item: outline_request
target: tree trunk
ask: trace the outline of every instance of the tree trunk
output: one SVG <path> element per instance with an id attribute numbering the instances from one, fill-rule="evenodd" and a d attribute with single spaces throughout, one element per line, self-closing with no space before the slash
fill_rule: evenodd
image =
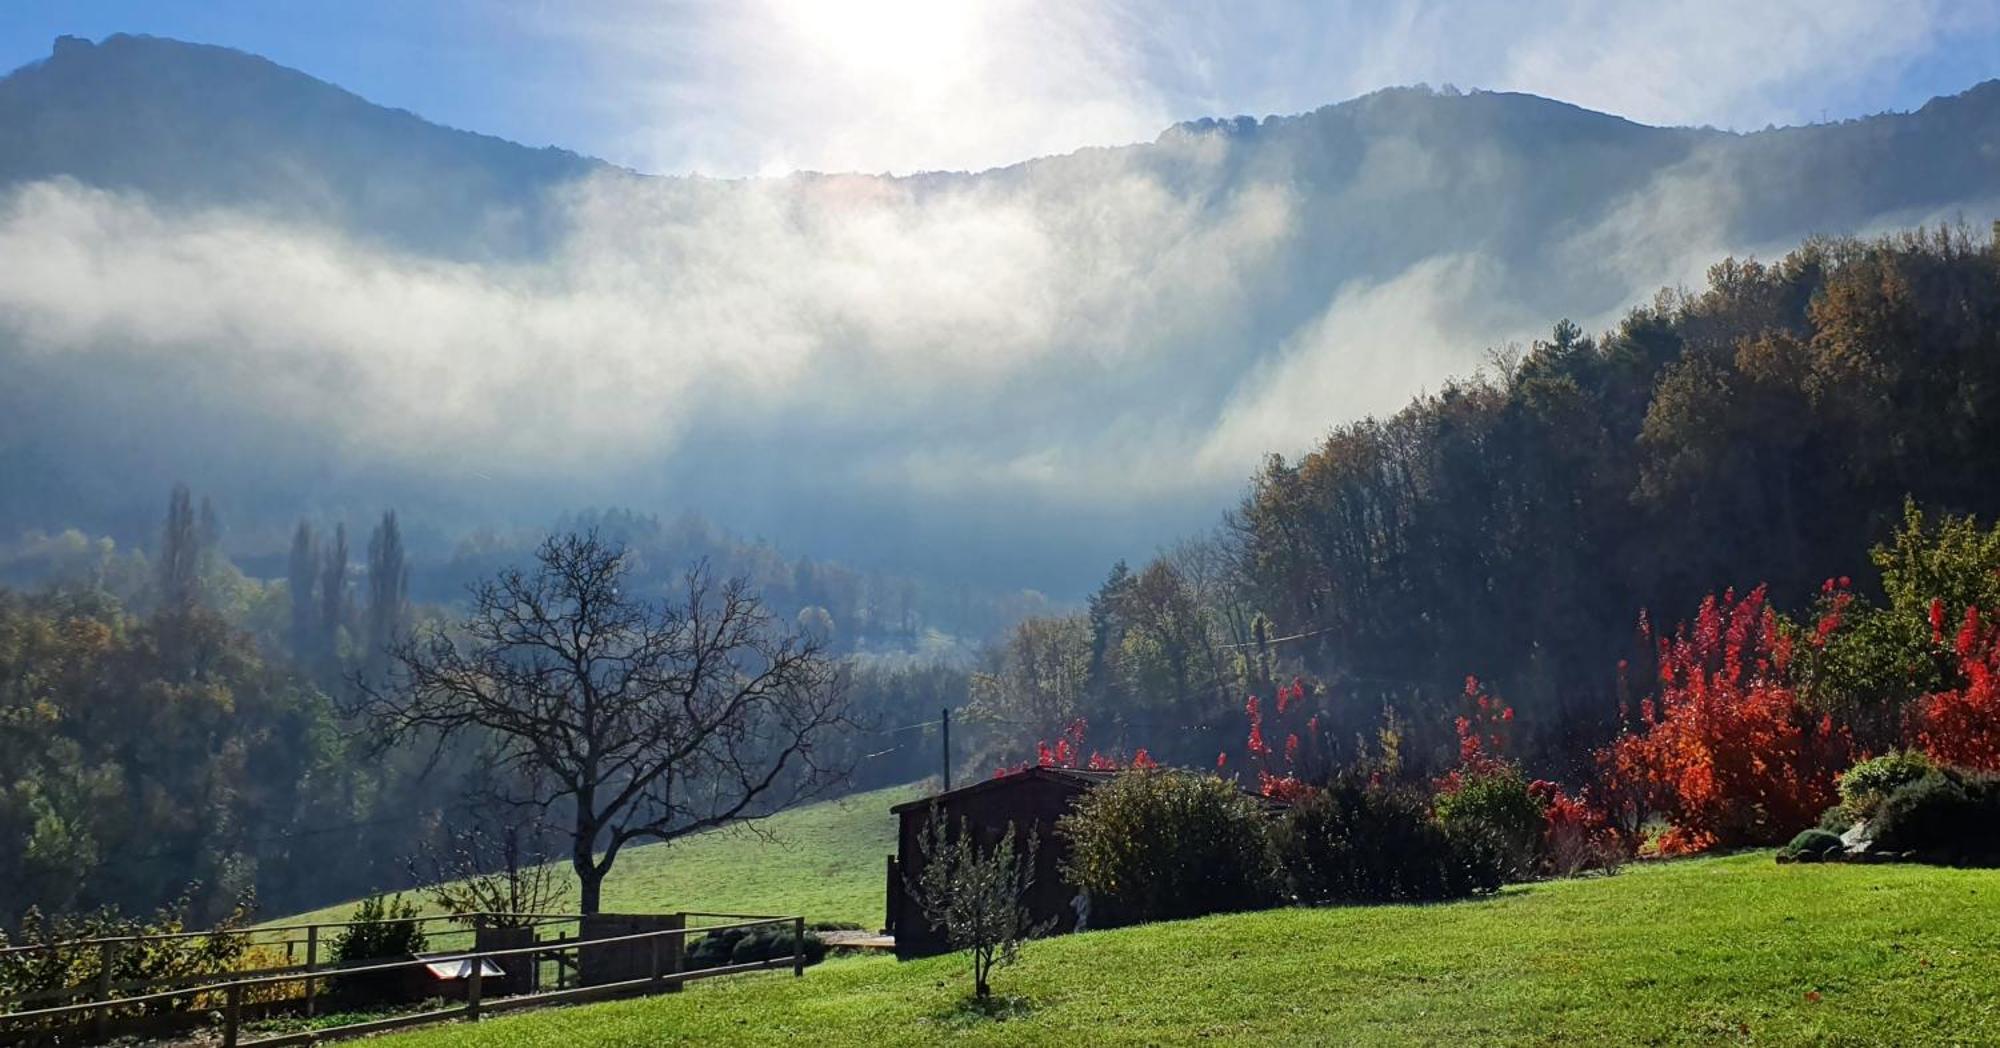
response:
<path id="1" fill-rule="evenodd" d="M 573 863 L 580 885 L 579 912 L 584 915 L 595 915 L 600 912 L 601 902 L 601 890 L 605 872 L 588 859 L 579 859 Z"/>

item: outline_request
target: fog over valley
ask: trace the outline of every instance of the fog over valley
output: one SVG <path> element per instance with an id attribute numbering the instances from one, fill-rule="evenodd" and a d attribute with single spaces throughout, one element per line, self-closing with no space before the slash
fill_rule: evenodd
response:
<path id="1" fill-rule="evenodd" d="M 1078 597 L 1109 563 L 1215 525 L 1267 453 L 1297 455 L 1339 422 L 1388 411 L 1569 318 L 1594 331 L 1728 254 L 1775 256 L 1809 235 L 1870 233 L 1936 221 L 1982 222 L 2000 200 L 2000 85 L 1989 83 L 1910 112 L 1752 133 L 1651 127 L 1528 95 L 1394 87 L 1296 116 L 1184 122 L 1145 143 L 1094 148 L 975 173 L 664 178 L 439 127 L 255 57 L 215 47 L 124 36 L 58 42 L 53 56 L 0 80 L 0 431 L 0 530 L 75 528 L 145 544 L 166 485 L 180 479 L 213 497 L 235 553 L 277 555 L 299 514 L 360 520 L 396 505 L 419 546 L 483 525 L 538 527 L 590 505 L 701 513 L 729 531 L 886 570 Z"/>

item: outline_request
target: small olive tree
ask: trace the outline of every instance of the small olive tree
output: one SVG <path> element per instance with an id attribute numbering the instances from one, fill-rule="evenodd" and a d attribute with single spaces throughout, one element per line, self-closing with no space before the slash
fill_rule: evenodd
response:
<path id="1" fill-rule="evenodd" d="M 985 1004 L 991 997 L 990 977 L 995 968 L 1015 962 L 1024 941 L 1046 934 L 1055 921 L 1034 922 L 1022 900 L 1033 885 L 1038 843 L 1035 833 L 1028 834 L 1024 845 L 1017 846 L 1017 833 L 1012 823 L 991 847 L 980 847 L 970 823 L 962 820 L 956 830 L 934 808 L 918 841 L 921 869 L 915 878 L 907 881 L 907 888 L 931 927 L 942 932 L 951 948 L 969 950 L 972 959 L 976 999 Z"/>

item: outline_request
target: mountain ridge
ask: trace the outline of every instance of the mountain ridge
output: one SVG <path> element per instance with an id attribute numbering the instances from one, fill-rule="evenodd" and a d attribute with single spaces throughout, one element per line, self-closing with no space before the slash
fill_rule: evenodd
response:
<path id="1" fill-rule="evenodd" d="M 1477 106 L 1527 106 L 1530 112 L 1654 131 L 1738 137 L 1827 128 L 1969 106 L 2000 106 L 2000 77 L 1981 81 L 1953 94 L 1935 96 L 1911 111 L 1886 110 L 1828 121 L 1739 130 L 1701 126 L 1648 124 L 1578 103 L 1527 92 L 1493 89 L 1438 89 L 1426 84 L 1392 85 L 1299 112 L 1190 118 L 1169 124 L 1151 141 L 1094 144 L 1066 153 L 1037 155 L 982 169 L 924 169 L 898 175 L 873 172 L 802 169 L 779 176 L 740 176 L 685 175 L 637 171 L 562 146 L 531 147 L 497 134 L 440 123 L 405 108 L 368 98 L 316 75 L 237 48 L 147 34 L 113 33 L 98 41 L 66 34 L 55 39 L 50 55 L 0 75 L 0 86 L 37 70 L 64 69 L 72 61 L 89 74 L 102 74 L 106 62 L 171 58 L 186 68 L 197 58 L 254 71 L 272 82 L 323 89 L 349 102 L 488 145 L 501 145 L 517 150 L 653 178 L 688 178 L 728 182 L 800 176 L 908 179 L 939 175 L 974 176 L 1094 150 L 1115 150 L 1206 134 L 1245 136 L 1310 125 L 1317 120 L 1393 108 L 1408 116 L 1408 103 L 1460 102 Z"/>
<path id="2" fill-rule="evenodd" d="M 1288 117 L 1182 122 L 1152 141 L 1090 148 L 977 172 L 724 179 L 640 174 L 582 155 L 439 126 L 251 54 L 207 45 L 117 34 L 98 44 L 72 39 L 0 84 L 0 247 L 78 260 L 66 284 L 0 273 L 0 362 L 15 368 L 16 388 L 0 391 L 0 468 L 24 482 L 0 494 L 0 530 L 77 525 L 127 538 L 150 532 L 159 476 L 179 476 L 214 494 L 233 520 L 330 501 L 540 524 L 553 504 L 700 507 L 728 528 L 855 563 L 905 566 L 912 556 L 1068 593 L 1106 562 L 1203 527 L 1266 451 L 1293 452 L 1330 424 L 1380 411 L 1479 365 L 1486 347 L 1533 338 L 1561 316 L 1599 325 L 1726 255 L 1776 250 L 1814 234 L 1862 234 L 2000 209 L 2000 81 L 1905 112 L 1756 133 L 1657 127 L 1530 94 L 1391 88 Z M 192 318 L 119 290 L 183 278 Z M 411 396 L 406 374 L 472 384 L 448 398 Z M 285 371 L 328 376 L 310 395 Z M 29 335 L 68 352 L 27 352 Z"/>

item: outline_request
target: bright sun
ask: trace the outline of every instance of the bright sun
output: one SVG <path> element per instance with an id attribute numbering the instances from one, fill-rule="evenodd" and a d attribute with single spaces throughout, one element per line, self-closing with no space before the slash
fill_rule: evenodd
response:
<path id="1" fill-rule="evenodd" d="M 974 73 L 968 66 L 975 52 L 981 15 L 979 5 L 928 0 L 852 0 L 838 4 L 815 0 L 777 0 L 776 9 L 780 22 L 798 35 L 805 51 L 820 60 L 837 65 L 845 75 L 857 79 L 895 82 L 906 90 L 923 91 Z"/>

